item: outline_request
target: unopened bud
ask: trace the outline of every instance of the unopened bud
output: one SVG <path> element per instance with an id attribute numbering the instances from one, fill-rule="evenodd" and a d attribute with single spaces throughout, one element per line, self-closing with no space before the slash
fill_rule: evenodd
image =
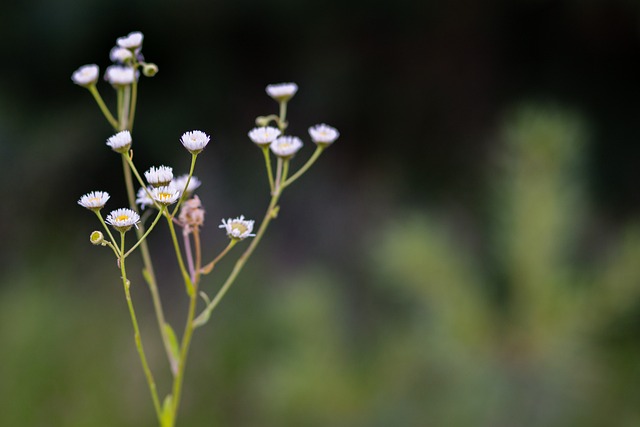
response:
<path id="1" fill-rule="evenodd" d="M 268 125 L 271 120 L 272 119 L 268 116 L 260 116 L 256 118 L 255 122 L 257 126 L 264 127 L 268 126 Z"/>
<path id="2" fill-rule="evenodd" d="M 157 65 L 153 63 L 145 63 L 143 66 L 143 74 L 147 77 L 153 77 L 159 70 Z"/>
<path id="3" fill-rule="evenodd" d="M 98 231 L 93 231 L 90 236 L 90 240 L 92 244 L 97 245 L 103 244 L 104 240 L 104 237 L 102 232 Z"/>

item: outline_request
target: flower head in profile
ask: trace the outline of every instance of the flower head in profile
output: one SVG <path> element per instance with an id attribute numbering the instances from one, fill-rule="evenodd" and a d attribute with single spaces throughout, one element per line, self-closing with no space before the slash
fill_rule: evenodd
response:
<path id="1" fill-rule="evenodd" d="M 82 206 L 87 209 L 96 211 L 102 209 L 110 197 L 110 196 L 107 192 L 99 191 L 93 191 L 84 195 L 78 200 L 78 204 Z"/>
<path id="2" fill-rule="evenodd" d="M 115 151 L 121 153 L 126 153 L 130 149 L 132 142 L 132 138 L 130 132 L 127 130 L 123 130 L 112 136 L 108 138 L 106 144 L 111 147 Z"/>
<path id="3" fill-rule="evenodd" d="M 165 166 L 161 166 L 157 167 L 151 167 L 148 171 L 144 172 L 145 178 L 149 184 L 155 187 L 166 186 L 170 184 L 173 178 L 172 168 Z"/>
<path id="4" fill-rule="evenodd" d="M 141 47 L 144 37 L 142 33 L 138 31 L 134 32 L 130 32 L 127 36 L 118 38 L 116 43 L 119 47 L 127 49 L 134 50 Z"/>
<path id="5" fill-rule="evenodd" d="M 134 211 L 130 209 L 126 208 L 121 208 L 113 211 L 106 218 L 105 222 L 113 227 L 117 230 L 121 232 L 126 232 L 133 226 L 137 227 L 137 223 L 140 222 L 140 216 Z"/>
<path id="6" fill-rule="evenodd" d="M 137 80 L 136 73 L 133 67 L 117 65 L 111 65 L 106 69 L 104 79 L 112 85 L 116 87 L 121 86 L 126 86 L 131 84 Z"/>
<path id="7" fill-rule="evenodd" d="M 271 84 L 266 87 L 266 92 L 270 97 L 279 102 L 287 101 L 294 96 L 298 89 L 297 84 L 293 83 L 280 83 L 278 84 Z"/>
<path id="8" fill-rule="evenodd" d="M 187 197 L 201 185 L 201 181 L 195 176 L 191 176 L 191 178 L 188 183 L 188 186 L 185 191 L 185 186 L 187 185 L 187 181 L 189 178 L 189 174 L 185 174 L 174 178 L 170 185 L 183 194 L 183 192 L 186 193 Z"/>
<path id="9" fill-rule="evenodd" d="M 303 145 L 302 141 L 298 137 L 292 136 L 281 136 L 272 142 L 270 146 L 271 151 L 277 156 L 283 158 L 291 158 Z"/>
<path id="10" fill-rule="evenodd" d="M 150 195 L 153 188 L 152 186 L 146 187 L 148 188 L 142 187 L 137 191 L 137 197 L 135 203 L 141 207 L 139 208 L 143 210 L 147 207 L 156 205 Z"/>
<path id="11" fill-rule="evenodd" d="M 110 53 L 110 57 L 111 61 L 122 64 L 129 60 L 133 57 L 133 53 L 128 49 L 118 46 L 116 46 L 111 49 Z"/>
<path id="12" fill-rule="evenodd" d="M 177 190 L 172 186 L 162 186 L 158 187 L 153 187 L 150 191 L 151 198 L 161 205 L 167 206 L 172 204 L 176 202 L 180 197 L 181 192 Z"/>
<path id="13" fill-rule="evenodd" d="M 72 75 L 72 81 L 76 84 L 85 87 L 91 86 L 97 82 L 99 75 L 99 67 L 94 64 L 88 64 L 90 65 L 85 65 L 77 69 Z"/>
<path id="14" fill-rule="evenodd" d="M 325 124 L 319 124 L 309 128 L 309 133 L 313 142 L 321 146 L 327 146 L 333 143 L 340 135 L 337 129 Z"/>
<path id="15" fill-rule="evenodd" d="M 234 219 L 222 220 L 222 225 L 219 226 L 219 228 L 225 228 L 228 236 L 232 239 L 238 240 L 242 240 L 248 237 L 255 236 L 255 234 L 251 234 L 253 229 L 254 221 L 252 220 L 245 220 L 243 215 L 239 217 Z"/>
<path id="16" fill-rule="evenodd" d="M 270 144 L 282 133 L 278 128 L 268 127 L 257 127 L 251 130 L 248 134 L 249 138 L 256 144 L 260 146 L 266 146 Z"/>
<path id="17" fill-rule="evenodd" d="M 210 140 L 210 136 L 203 132 L 198 130 L 186 132 L 181 136 L 181 142 L 185 148 L 193 154 L 196 154 L 200 152 L 206 147 Z"/>

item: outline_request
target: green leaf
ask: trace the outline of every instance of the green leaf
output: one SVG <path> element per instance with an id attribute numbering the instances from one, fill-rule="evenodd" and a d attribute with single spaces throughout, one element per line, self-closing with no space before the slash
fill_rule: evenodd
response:
<path id="1" fill-rule="evenodd" d="M 177 363 L 180 358 L 180 353 L 178 341 L 175 333 L 172 328 L 168 323 L 164 323 L 164 330 L 169 342 L 170 349 L 171 355 Z"/>
<path id="2" fill-rule="evenodd" d="M 173 395 L 169 394 L 164 399 L 161 417 L 161 427 L 173 427 L 174 415 L 173 411 L 172 396 Z"/>

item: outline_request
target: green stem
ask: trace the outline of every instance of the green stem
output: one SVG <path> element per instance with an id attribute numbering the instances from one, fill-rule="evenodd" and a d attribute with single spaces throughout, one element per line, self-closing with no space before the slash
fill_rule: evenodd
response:
<path id="1" fill-rule="evenodd" d="M 174 225 L 171 217 L 165 213 L 165 217 L 169 226 L 171 236 L 179 266 L 183 277 L 188 295 L 193 298 L 196 293 L 194 286 L 185 267 L 181 251 L 178 242 L 176 234 Z"/>
<path id="2" fill-rule="evenodd" d="M 119 129 L 118 121 L 114 117 L 107 107 L 98 91 L 97 87 L 93 84 L 88 87 L 89 91 L 93 96 L 103 114 L 115 131 Z"/>
<path id="3" fill-rule="evenodd" d="M 313 164 L 317 160 L 324 149 L 321 145 L 317 145 L 316 149 L 313 154 L 303 166 L 293 175 L 287 180 L 283 184 L 283 188 L 288 186 L 295 181 L 307 171 Z"/>
<path id="4" fill-rule="evenodd" d="M 287 127 L 286 117 L 287 113 L 287 102 L 289 101 L 281 101 L 279 104 L 279 115 L 278 126 L 283 135 L 284 131 Z"/>
<path id="5" fill-rule="evenodd" d="M 136 110 L 137 99 L 138 85 L 137 79 L 135 79 L 131 87 L 132 92 L 131 93 L 131 98 L 129 115 L 128 122 L 128 128 L 131 130 L 133 126 Z"/>
<path id="6" fill-rule="evenodd" d="M 265 145 L 261 147 L 262 149 L 266 165 L 268 176 L 270 187 L 270 192 L 273 193 L 274 189 L 274 180 L 272 171 L 271 160 L 269 153 L 269 145 Z"/>
<path id="7" fill-rule="evenodd" d="M 130 111 L 131 95 L 131 85 L 124 86 L 123 94 L 123 98 L 121 108 L 122 108 L 122 112 L 120 125 L 122 129 L 131 129 L 128 123 Z"/>
<path id="8" fill-rule="evenodd" d="M 146 281 L 151 295 L 158 325 L 165 351 L 172 370 L 176 367 L 176 361 L 171 350 L 171 342 L 166 332 L 165 323 L 165 319 L 162 304 L 157 285 L 154 269 L 146 239 L 143 239 L 140 248 L 143 261 Z M 135 197 L 131 169 L 135 170 L 138 177 L 137 171 L 128 154 L 122 154 L 123 168 L 128 199 L 131 209 L 137 212 L 137 207 L 135 203 Z M 142 223 L 136 230 L 137 239 L 141 240 L 145 229 Z"/>
<path id="9" fill-rule="evenodd" d="M 172 219 L 173 218 L 180 207 L 185 198 L 189 184 L 195 168 L 196 158 L 197 160 L 197 154 L 192 153 L 192 158 L 189 172 L 187 180 L 181 196 L 176 206 L 171 214 Z"/>
<path id="10" fill-rule="evenodd" d="M 213 311 L 222 299 L 233 283 L 247 261 L 255 250 L 266 230 L 270 222 L 275 217 L 277 203 L 283 189 L 277 189 L 271 200 L 259 229 L 255 236 L 246 250 L 236 262 L 232 271 L 223 285 L 214 298 L 200 314 L 193 320 L 193 326 L 198 327 L 204 325 L 208 320 Z"/>
<path id="11" fill-rule="evenodd" d="M 134 330 L 136 346 L 149 387 L 157 417 L 161 422 L 162 411 L 156 388 L 155 380 L 149 367 L 148 363 L 141 339 L 139 327 L 130 292 L 130 283 L 127 278 L 126 274 L 125 261 L 125 257 L 120 257 L 120 262 L 121 274 L 126 298 Z M 124 253 L 125 232 L 121 232 L 121 238 L 120 253 Z"/>
<path id="12" fill-rule="evenodd" d="M 131 254 L 138 246 L 144 242 L 149 233 L 150 233 L 157 223 L 159 219 L 162 215 L 166 207 L 162 206 L 153 222 L 146 232 L 142 235 L 136 243 L 124 254 L 123 258 L 125 258 Z"/>
<path id="13" fill-rule="evenodd" d="M 100 222 L 107 233 L 110 239 L 114 249 L 117 251 L 118 250 L 118 246 L 116 241 L 109 228 L 105 222 L 99 210 L 94 211 Z M 117 252 L 117 254 L 118 258 L 121 254 Z"/>
<path id="14" fill-rule="evenodd" d="M 209 263 L 205 266 L 201 268 L 201 273 L 203 274 L 207 274 L 211 272 L 215 266 L 230 250 L 230 249 L 234 247 L 238 240 L 236 239 L 231 239 L 229 243 L 225 249 Z"/>
<path id="15" fill-rule="evenodd" d="M 119 129 L 121 131 L 125 129 L 122 127 L 123 121 L 123 99 L 124 89 L 122 86 L 118 86 L 116 90 L 117 92 L 117 104 L 118 126 L 118 131 Z"/>

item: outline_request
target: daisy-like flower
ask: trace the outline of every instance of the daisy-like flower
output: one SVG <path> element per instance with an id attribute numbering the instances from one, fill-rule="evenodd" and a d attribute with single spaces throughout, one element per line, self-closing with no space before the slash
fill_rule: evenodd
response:
<path id="1" fill-rule="evenodd" d="M 202 151 L 210 141 L 210 136 L 203 132 L 198 130 L 186 132 L 181 136 L 181 142 L 185 148 L 193 154 L 196 154 Z"/>
<path id="2" fill-rule="evenodd" d="M 89 210 L 99 210 L 104 207 L 110 196 L 107 192 L 99 191 L 93 191 L 84 195 L 78 200 L 78 204 Z"/>
<path id="3" fill-rule="evenodd" d="M 245 220 L 243 215 L 239 217 L 234 219 L 222 220 L 222 225 L 219 226 L 219 228 L 225 228 L 228 236 L 232 239 L 242 240 L 248 237 L 255 236 L 255 234 L 251 234 L 253 229 L 254 221 L 252 220 Z"/>
<path id="4" fill-rule="evenodd" d="M 104 78 L 108 82 L 113 86 L 124 86 L 132 84 L 136 79 L 136 73 L 133 67 L 117 65 L 111 65 L 106 69 Z"/>
<path id="5" fill-rule="evenodd" d="M 150 190 L 151 197 L 157 202 L 161 205 L 167 206 L 172 204 L 176 202 L 180 197 L 181 192 L 177 190 L 172 186 L 161 186 L 159 187 L 155 187 Z"/>
<path id="6" fill-rule="evenodd" d="M 161 166 L 157 167 L 151 167 L 148 171 L 144 172 L 145 178 L 149 184 L 155 187 L 165 186 L 169 185 L 173 178 L 172 168 L 165 166 Z"/>
<path id="7" fill-rule="evenodd" d="M 130 132 L 127 130 L 123 130 L 112 136 L 107 140 L 106 144 L 111 147 L 115 151 L 121 153 L 126 153 L 131 146 L 132 142 L 132 138 Z"/>
<path id="8" fill-rule="evenodd" d="M 302 141 L 298 137 L 292 136 L 281 136 L 275 140 L 271 143 L 270 148 L 275 155 L 282 158 L 291 158 L 303 145 Z"/>
<path id="9" fill-rule="evenodd" d="M 324 124 L 319 124 L 309 128 L 309 133 L 313 142 L 321 146 L 327 146 L 331 144 L 339 137 L 340 133 L 334 128 L 328 125 Z"/>
<path id="10" fill-rule="evenodd" d="M 130 209 L 126 208 L 121 208 L 113 211 L 106 218 L 105 222 L 113 227 L 117 230 L 121 232 L 126 232 L 133 226 L 137 227 L 137 223 L 140 222 L 140 216 L 134 211 Z"/>
<path id="11" fill-rule="evenodd" d="M 142 33 L 138 31 L 134 32 L 130 32 L 127 36 L 118 38 L 117 41 L 117 45 L 122 48 L 133 50 L 137 49 L 137 48 L 141 47 L 144 37 Z"/>
<path id="12" fill-rule="evenodd" d="M 266 87 L 266 92 L 270 97 L 279 102 L 287 101 L 294 96 L 298 89 L 297 84 L 293 83 L 280 83 L 278 84 L 271 84 Z"/>
<path id="13" fill-rule="evenodd" d="M 272 127 L 256 127 L 248 133 L 249 138 L 256 144 L 260 146 L 264 146 L 268 145 L 276 139 L 282 133 L 279 129 Z"/>
<path id="14" fill-rule="evenodd" d="M 191 176 L 188 186 L 185 191 L 185 184 L 187 186 L 188 174 L 184 174 L 173 179 L 170 185 L 182 193 L 184 190 L 188 197 L 193 191 L 194 191 L 201 185 L 201 181 L 195 176 Z"/>
<path id="15" fill-rule="evenodd" d="M 151 207 L 155 205 L 154 200 L 150 196 L 151 190 L 154 188 L 150 186 L 148 188 L 142 187 L 138 190 L 137 195 L 135 203 L 143 210 L 147 207 Z"/>
<path id="16" fill-rule="evenodd" d="M 87 87 L 96 83 L 98 79 L 99 75 L 99 67 L 94 64 L 88 64 L 90 65 L 85 65 L 77 69 L 72 75 L 72 81 L 76 84 L 85 87 Z"/>
<path id="17" fill-rule="evenodd" d="M 111 49 L 110 53 L 110 57 L 111 61 L 119 63 L 124 63 L 133 57 L 133 53 L 128 49 L 118 46 L 116 46 Z"/>

